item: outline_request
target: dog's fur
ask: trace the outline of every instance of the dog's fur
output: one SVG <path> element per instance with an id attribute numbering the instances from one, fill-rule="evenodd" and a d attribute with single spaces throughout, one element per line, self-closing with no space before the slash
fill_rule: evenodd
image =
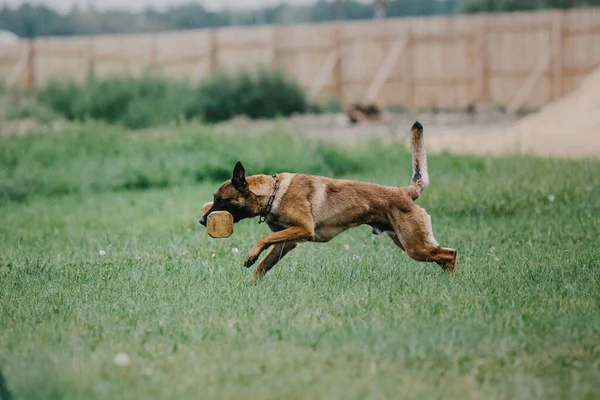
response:
<path id="1" fill-rule="evenodd" d="M 277 174 L 280 182 L 271 211 L 265 219 L 272 232 L 260 239 L 247 255 L 244 266 L 249 267 L 255 263 L 263 251 L 272 247 L 254 271 L 253 278 L 262 277 L 283 257 L 301 242 L 327 242 L 347 229 L 365 224 L 371 226 L 374 234 L 387 233 L 396 245 L 417 261 L 436 262 L 447 272 L 452 274 L 456 261 L 456 250 L 439 246 L 433 235 L 430 217 L 423 208 L 414 203 L 428 183 L 427 163 L 423 140 L 423 126 L 417 121 L 411 129 L 413 176 L 409 186 L 398 188 L 350 180 L 340 180 L 311 175 L 290 173 Z M 205 225 L 207 216 L 214 211 L 225 210 L 233 214 L 234 222 L 264 214 L 274 186 L 274 177 L 264 175 L 255 175 L 246 177 L 244 168 L 240 162 L 235 165 L 232 178 L 219 187 L 214 196 L 213 206 L 202 216 L 200 223 Z"/>

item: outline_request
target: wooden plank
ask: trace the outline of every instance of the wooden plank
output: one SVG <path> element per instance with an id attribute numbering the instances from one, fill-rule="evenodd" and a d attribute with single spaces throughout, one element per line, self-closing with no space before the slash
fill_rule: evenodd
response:
<path id="1" fill-rule="evenodd" d="M 28 64 L 28 52 L 25 48 L 21 55 L 17 61 L 11 69 L 6 79 L 6 83 L 8 87 L 16 86 L 18 82 L 25 72 Z"/>
<path id="2" fill-rule="evenodd" d="M 316 98 L 321 91 L 324 86 L 328 81 L 333 73 L 336 66 L 339 62 L 340 55 L 338 51 L 334 50 L 329 54 L 319 70 L 314 81 L 313 82 L 308 91 L 310 98 Z"/>
<path id="3" fill-rule="evenodd" d="M 490 75 L 494 78 L 519 79 L 525 78 L 529 77 L 532 71 L 531 69 L 513 69 L 509 70 L 489 70 Z M 550 74 L 550 71 L 544 72 L 544 76 Z"/>
<path id="4" fill-rule="evenodd" d="M 474 40 L 473 35 L 465 34 L 458 34 L 450 33 L 445 35 L 437 34 L 413 34 L 413 41 L 424 42 L 442 42 L 440 43 L 459 41 L 469 41 Z M 389 42 L 397 39 L 397 36 L 385 35 L 375 35 L 371 36 L 347 36 L 343 38 L 344 43 L 352 42 L 354 44 L 359 44 L 377 42 L 382 42 L 389 43 Z"/>
<path id="5" fill-rule="evenodd" d="M 53 50 L 36 48 L 36 54 L 39 56 L 50 57 L 48 58 L 78 59 L 89 58 L 86 52 L 82 52 L 81 50 L 61 49 L 57 49 Z M 132 61 L 137 61 L 148 57 L 148 54 L 143 53 L 133 54 L 130 53 L 125 56 L 107 53 L 94 54 L 94 58 L 99 61 L 121 61 L 125 62 Z"/>
<path id="6" fill-rule="evenodd" d="M 413 34 L 413 41 L 421 43 L 422 42 L 431 42 L 444 43 L 451 42 L 468 41 L 472 41 L 476 39 L 470 34 L 456 34 L 450 33 L 446 35 L 432 34 L 425 35 L 421 34 Z"/>
<path id="7" fill-rule="evenodd" d="M 95 54 L 94 59 L 97 62 L 120 62 L 124 63 L 133 62 L 139 62 L 142 57 L 134 55 L 133 56 L 129 55 L 125 56 L 112 54 L 103 53 L 105 54 Z"/>
<path id="8" fill-rule="evenodd" d="M 27 73 L 26 88 L 29 90 L 34 90 L 36 83 L 36 52 L 35 39 L 31 39 L 29 42 L 28 52 L 27 59 L 27 67 L 26 69 Z"/>
<path id="9" fill-rule="evenodd" d="M 473 85 L 477 84 L 478 80 L 476 77 L 452 77 L 448 78 L 422 78 L 413 80 L 413 84 L 417 84 L 421 87 L 434 86 L 446 86 L 453 87 L 467 85 Z M 345 79 L 343 83 L 346 85 L 365 85 L 371 83 L 371 79 L 362 77 L 364 78 Z M 391 76 L 386 81 L 387 83 L 408 82 L 408 77 Z M 330 86 L 332 84 L 326 84 L 324 87 Z"/>
<path id="10" fill-rule="evenodd" d="M 414 40 L 413 36 L 412 29 L 409 29 L 407 33 L 408 40 L 406 54 L 408 65 L 407 77 L 408 81 L 408 86 L 407 90 L 408 94 L 407 104 L 409 109 L 413 109 L 414 110 L 416 106 L 416 102 L 414 98 L 415 84 L 414 63 L 415 65 L 414 44 Z"/>
<path id="11" fill-rule="evenodd" d="M 600 26 L 595 26 L 597 27 L 593 27 L 584 29 L 564 29 L 563 34 L 565 36 L 571 37 L 588 35 L 589 36 L 600 34 Z"/>
<path id="12" fill-rule="evenodd" d="M 198 62 L 209 58 L 209 54 L 203 53 L 205 54 L 196 54 L 175 58 L 160 60 L 156 60 L 154 63 L 155 66 L 159 66 L 161 67 L 177 65 L 182 64 L 189 64 Z"/>
<path id="13" fill-rule="evenodd" d="M 490 86 L 489 45 L 488 41 L 489 23 L 489 17 L 486 17 L 478 36 L 478 41 L 477 48 L 480 59 L 479 82 L 479 97 L 478 102 L 486 102 L 490 100 Z"/>
<path id="14" fill-rule="evenodd" d="M 375 42 L 383 42 L 387 43 L 392 40 L 396 38 L 389 35 L 384 35 L 378 34 L 380 35 L 364 36 L 344 36 L 340 39 L 345 43 L 350 42 L 354 44 L 361 44 Z"/>
<path id="15" fill-rule="evenodd" d="M 15 52 L 12 54 L 0 54 L 0 62 L 5 63 L 12 63 L 16 60 L 18 60 L 21 54 L 21 51 L 17 51 L 19 52 Z"/>
<path id="16" fill-rule="evenodd" d="M 279 52 L 279 45 L 278 34 L 277 29 L 273 28 L 272 29 L 271 35 L 270 50 L 270 60 L 271 64 L 276 65 L 274 66 L 278 65 L 278 61 L 280 53 Z"/>
<path id="17" fill-rule="evenodd" d="M 219 44 L 219 51 L 230 51 L 251 50 L 266 50 L 270 48 L 270 42 L 249 42 L 247 43 L 235 43 Z"/>
<path id="18" fill-rule="evenodd" d="M 411 81 L 417 83 L 421 86 L 452 86 L 468 84 L 470 85 L 477 83 L 477 77 L 446 77 L 440 78 L 432 77 L 416 78 Z M 344 84 L 350 84 L 354 85 L 359 84 L 368 84 L 372 83 L 372 79 L 369 77 L 359 77 L 354 79 L 346 78 L 344 80 Z M 385 81 L 390 82 L 397 82 L 408 81 L 409 77 L 391 76 Z"/>
<path id="19" fill-rule="evenodd" d="M 157 35 L 156 33 L 152 35 L 150 53 L 147 68 L 152 69 L 157 66 L 158 56 L 158 33 Z"/>
<path id="20" fill-rule="evenodd" d="M 477 83 L 478 79 L 472 76 L 473 77 L 461 77 L 427 78 L 413 79 L 413 82 L 417 83 L 421 86 L 451 86 L 472 85 Z"/>
<path id="21" fill-rule="evenodd" d="M 597 64 L 590 64 L 582 66 L 567 68 L 563 68 L 563 77 L 568 77 L 586 75 L 592 72 L 598 68 L 600 67 L 600 63 L 595 63 Z"/>
<path id="22" fill-rule="evenodd" d="M 563 74 L 563 19 L 564 14 L 561 12 L 556 12 L 553 17 L 552 38 L 552 43 L 554 47 L 555 55 L 553 58 L 552 67 L 552 98 L 555 100 L 559 98 L 563 95 L 563 82 L 562 80 Z"/>
<path id="23" fill-rule="evenodd" d="M 334 79 L 337 97 L 340 102 L 344 103 L 344 96 L 343 73 L 343 50 L 342 46 L 343 46 L 341 34 L 342 26 L 340 22 L 336 22 L 336 27 L 334 33 L 334 41 L 335 51 L 338 55 L 337 57 L 337 61 L 334 65 Z"/>
<path id="24" fill-rule="evenodd" d="M 521 87 L 507 108 L 506 113 L 514 115 L 521 107 L 532 91 L 536 84 L 549 67 L 551 62 L 557 51 L 555 44 L 550 41 L 550 43 L 545 50 L 539 60 L 535 68 L 531 72 L 525 83 Z"/>
<path id="25" fill-rule="evenodd" d="M 95 37 L 91 37 L 90 40 L 89 49 L 88 60 L 87 73 L 88 77 L 91 77 L 95 75 L 96 65 L 96 41 Z"/>
<path id="26" fill-rule="evenodd" d="M 532 26 L 516 26 L 502 27 L 494 26 L 492 23 L 489 28 L 489 34 L 525 34 L 530 33 L 544 32 L 552 29 L 552 24 L 543 24 Z"/>
<path id="27" fill-rule="evenodd" d="M 210 54 L 209 69 L 209 73 L 211 74 L 215 73 L 218 68 L 219 62 L 219 58 L 218 51 L 219 53 L 218 32 L 215 28 L 210 31 L 209 44 L 210 42 Z"/>
<path id="28" fill-rule="evenodd" d="M 36 51 L 38 55 L 46 57 L 63 58 L 83 58 L 85 55 L 84 49 L 57 49 L 38 47 Z M 141 57 L 145 56 L 145 54 L 140 54 L 137 56 Z"/>
<path id="29" fill-rule="evenodd" d="M 303 46 L 285 47 L 277 49 L 278 55 L 283 56 L 290 54 L 295 55 L 295 53 L 301 53 L 305 52 L 316 53 L 320 52 L 322 53 L 331 51 L 331 46 L 315 45 L 305 45 Z"/>
<path id="30" fill-rule="evenodd" d="M 364 97 L 365 102 L 369 103 L 374 102 L 381 88 L 381 87 L 388 77 L 391 71 L 406 48 L 408 40 L 408 36 L 395 41 L 392 45 L 369 87 Z"/>

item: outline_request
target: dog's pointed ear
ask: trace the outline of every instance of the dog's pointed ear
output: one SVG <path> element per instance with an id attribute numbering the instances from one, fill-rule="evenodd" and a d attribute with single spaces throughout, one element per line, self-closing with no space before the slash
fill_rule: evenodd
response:
<path id="1" fill-rule="evenodd" d="M 233 172 L 232 178 L 231 180 L 234 187 L 238 190 L 243 192 L 247 190 L 248 186 L 245 175 L 245 170 L 242 164 L 238 161 L 235 166 Z"/>

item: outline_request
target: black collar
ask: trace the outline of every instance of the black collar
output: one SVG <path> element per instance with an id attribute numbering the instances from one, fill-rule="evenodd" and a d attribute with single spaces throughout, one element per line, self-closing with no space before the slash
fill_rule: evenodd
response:
<path id="1" fill-rule="evenodd" d="M 266 207 L 264 212 L 260 214 L 258 223 L 260 224 L 266 221 L 267 216 L 271 212 L 273 203 L 275 199 L 276 193 L 279 187 L 280 182 L 278 177 L 277 174 L 271 175 L 274 179 L 273 190 Z"/>

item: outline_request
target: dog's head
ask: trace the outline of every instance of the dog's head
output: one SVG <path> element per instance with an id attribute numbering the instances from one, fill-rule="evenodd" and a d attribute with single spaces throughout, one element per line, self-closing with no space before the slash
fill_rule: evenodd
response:
<path id="1" fill-rule="evenodd" d="M 245 175 L 245 170 L 241 162 L 237 162 L 234 168 L 232 178 L 221 185 L 215 193 L 212 206 L 201 218 L 199 223 L 206 226 L 207 218 L 213 211 L 226 211 L 232 214 L 235 223 L 243 219 L 257 216 L 254 210 L 254 206 L 257 201 L 256 196 L 251 193 L 248 182 Z"/>

